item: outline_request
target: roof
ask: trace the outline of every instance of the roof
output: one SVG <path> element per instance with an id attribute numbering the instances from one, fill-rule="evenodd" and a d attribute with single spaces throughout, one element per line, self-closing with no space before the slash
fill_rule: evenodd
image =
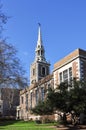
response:
<path id="1" fill-rule="evenodd" d="M 36 83 L 31 85 L 27 88 L 24 89 L 20 91 L 20 95 L 21 95 L 37 87 L 40 85 L 41 85 L 49 81 L 53 78 L 53 74 L 49 75 L 43 78 Z"/>
<path id="2" fill-rule="evenodd" d="M 69 55 L 66 56 L 62 59 L 54 64 L 54 70 L 55 70 L 63 65 L 68 63 L 75 59 L 76 58 L 80 56 L 82 56 L 86 58 L 86 51 L 79 48 L 77 49 L 69 54 Z"/>

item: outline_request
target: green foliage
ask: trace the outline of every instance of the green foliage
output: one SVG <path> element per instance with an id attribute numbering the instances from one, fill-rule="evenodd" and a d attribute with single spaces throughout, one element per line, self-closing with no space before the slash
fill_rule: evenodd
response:
<path id="1" fill-rule="evenodd" d="M 53 111 L 52 106 L 49 106 L 49 103 L 46 101 L 39 101 L 39 102 L 35 107 L 31 109 L 33 113 L 41 115 L 47 115 L 52 113 Z"/>
<path id="2" fill-rule="evenodd" d="M 85 112 L 86 110 L 86 91 L 85 82 L 83 81 L 84 82 L 80 81 L 76 81 L 74 84 L 74 88 L 69 91 L 69 96 L 70 100 L 68 101 L 70 101 L 70 105 L 71 109 L 72 109 L 76 112 L 78 113 L 83 112 Z"/>
<path id="3" fill-rule="evenodd" d="M 57 109 L 62 111 L 65 112 L 69 112 L 73 110 L 78 114 L 78 113 L 82 112 L 86 112 L 86 82 L 84 81 L 78 81 L 75 79 L 73 79 L 72 84 L 73 85 L 68 84 L 67 82 L 63 83 L 62 82 L 59 86 L 59 89 L 54 90 L 50 89 L 52 90 L 49 90 L 49 92 L 47 96 L 47 101 L 49 102 L 50 106 L 54 107 L 53 108 L 53 110 L 57 110 Z"/>
<path id="4" fill-rule="evenodd" d="M 39 102 L 38 105 L 34 108 L 32 110 L 34 113 L 42 115 L 53 113 L 55 110 L 59 110 L 64 112 L 68 112 L 75 111 L 78 115 L 81 112 L 85 112 L 86 114 L 86 82 L 84 81 L 78 81 L 75 79 L 73 79 L 72 84 L 73 85 L 71 85 L 66 82 L 67 83 L 62 83 L 59 85 L 59 89 L 53 90 L 55 89 L 50 88 L 48 91 L 46 100 L 43 102 Z"/>

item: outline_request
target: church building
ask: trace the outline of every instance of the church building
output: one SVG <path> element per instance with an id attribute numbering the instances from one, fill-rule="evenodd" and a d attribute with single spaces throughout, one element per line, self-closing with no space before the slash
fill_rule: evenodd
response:
<path id="1" fill-rule="evenodd" d="M 51 87 L 55 89 L 61 82 L 70 82 L 73 78 L 77 78 L 75 79 L 79 80 L 81 79 L 86 80 L 86 51 L 81 49 L 77 49 L 73 51 L 73 52 L 69 54 L 59 61 L 54 64 L 54 68 L 52 73 L 50 75 L 50 63 L 48 62 L 47 61 L 45 57 L 45 50 L 43 44 L 41 32 L 41 27 L 39 23 L 38 34 L 38 36 L 37 43 L 35 51 L 35 58 L 33 63 L 31 64 L 30 69 L 30 86 L 25 88 L 25 89 L 20 91 L 20 104 L 21 105 L 17 106 L 17 118 L 27 120 L 34 119 L 35 121 L 36 117 L 36 116 L 31 114 L 31 108 L 35 107 L 39 101 L 40 100 L 42 101 L 47 98 L 46 97 L 47 94 L 45 90 Z"/>
<path id="2" fill-rule="evenodd" d="M 39 100 L 43 101 L 46 97 L 46 95 L 45 90 L 49 88 L 49 87 L 53 87 L 54 84 L 53 79 L 53 74 L 50 74 L 50 63 L 48 62 L 47 61 L 45 57 L 45 51 L 42 40 L 41 29 L 41 25 L 39 24 L 38 32 L 38 36 L 37 43 L 35 51 L 35 58 L 33 63 L 31 64 L 30 69 L 30 86 L 26 88 L 25 89 L 20 91 L 20 104 L 17 108 L 17 118 L 22 119 L 28 119 L 32 118 L 32 119 L 36 117 L 30 113 L 31 108 L 33 108 L 39 101 Z"/>

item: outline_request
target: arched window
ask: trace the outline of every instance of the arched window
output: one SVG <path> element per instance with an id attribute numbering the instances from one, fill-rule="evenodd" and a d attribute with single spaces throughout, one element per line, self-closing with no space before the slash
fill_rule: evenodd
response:
<path id="1" fill-rule="evenodd" d="M 35 74 L 35 69 L 33 69 L 33 77 Z"/>
<path id="2" fill-rule="evenodd" d="M 44 101 L 44 88 L 42 86 L 41 91 L 41 100 Z"/>
<path id="3" fill-rule="evenodd" d="M 40 55 L 40 50 L 38 50 L 38 55 Z"/>
<path id="4" fill-rule="evenodd" d="M 44 77 L 46 73 L 45 72 L 45 67 L 42 67 L 42 74 Z"/>

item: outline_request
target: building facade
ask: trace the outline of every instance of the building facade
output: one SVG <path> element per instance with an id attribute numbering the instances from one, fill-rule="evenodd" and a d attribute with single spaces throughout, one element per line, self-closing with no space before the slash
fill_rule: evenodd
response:
<path id="1" fill-rule="evenodd" d="M 3 117 L 10 117 L 11 116 L 16 117 L 16 106 L 20 105 L 19 104 L 19 90 L 14 88 L 7 88 L 3 87 L 5 88 L 0 88 L 0 115 L 1 119 Z"/>
<path id="2" fill-rule="evenodd" d="M 54 87 L 55 89 L 58 85 L 59 84 L 62 82 L 68 81 L 69 82 L 74 78 L 76 78 L 78 80 L 86 80 L 86 51 L 81 49 L 77 49 L 71 53 L 56 63 L 54 65 L 54 69 L 53 73 L 54 79 Z"/>
<path id="3" fill-rule="evenodd" d="M 31 64 L 30 71 L 30 86 L 25 89 L 21 91 L 20 92 L 20 104 L 17 108 L 17 120 L 18 118 L 21 119 L 28 120 L 32 119 L 36 119 L 36 116 L 32 114 L 31 113 L 31 108 L 34 108 L 40 100 L 42 101 L 46 99 L 47 94 L 45 90 L 46 90 L 50 87 L 55 89 L 56 88 L 57 88 L 60 83 L 65 82 L 69 82 L 74 78 L 78 79 L 76 80 L 82 80 L 80 79 L 86 80 L 86 51 L 81 49 L 77 49 L 68 55 L 66 56 L 62 59 L 54 64 L 54 69 L 51 75 L 50 72 L 50 67 L 49 69 L 50 64 L 46 61 L 45 54 L 44 46 L 43 46 L 41 33 L 40 26 L 39 24 L 38 37 L 38 39 L 36 48 L 35 53 L 35 59 L 33 63 Z"/>
<path id="4" fill-rule="evenodd" d="M 49 75 L 47 76 L 36 83 L 31 85 L 30 86 L 30 87 L 25 89 L 21 91 L 20 92 L 20 104 L 17 108 L 17 119 L 22 119 L 26 120 L 35 119 L 36 117 L 35 115 L 31 114 L 31 108 L 35 107 L 40 100 L 43 101 L 46 99 L 47 92 L 46 90 L 51 87 L 53 87 L 53 75 Z"/>

